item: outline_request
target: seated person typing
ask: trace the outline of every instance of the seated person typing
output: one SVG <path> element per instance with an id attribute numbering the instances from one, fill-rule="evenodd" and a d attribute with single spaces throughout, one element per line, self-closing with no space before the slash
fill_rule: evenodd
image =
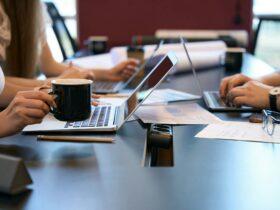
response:
<path id="1" fill-rule="evenodd" d="M 271 109 L 275 111 L 280 109 L 280 99 L 277 100 L 277 97 L 280 93 L 280 89 L 276 87 L 280 86 L 280 73 L 274 73 L 269 75 L 262 77 L 258 79 L 254 79 L 246 76 L 242 74 L 237 74 L 232 76 L 226 77 L 223 79 L 220 85 L 220 95 L 222 99 L 226 101 L 227 104 L 234 106 L 243 106 L 243 105 L 252 107 L 260 109 Z"/>

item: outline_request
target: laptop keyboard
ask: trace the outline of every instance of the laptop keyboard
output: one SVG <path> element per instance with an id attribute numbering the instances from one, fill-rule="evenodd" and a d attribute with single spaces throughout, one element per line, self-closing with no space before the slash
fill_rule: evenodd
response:
<path id="1" fill-rule="evenodd" d="M 69 128 L 69 127 L 73 128 L 90 127 L 104 127 L 108 126 L 109 122 L 110 115 L 112 107 L 110 106 L 104 106 L 100 107 L 94 107 L 90 117 L 87 120 L 74 122 L 67 122 L 65 126 L 65 128 Z"/>
<path id="2" fill-rule="evenodd" d="M 115 87 L 120 83 L 118 82 L 111 82 L 105 81 L 107 82 L 98 81 L 94 83 L 93 91 L 94 90 L 111 90 L 115 89 Z"/>
<path id="3" fill-rule="evenodd" d="M 221 98 L 220 99 L 220 94 L 217 92 L 209 92 L 209 95 L 216 106 L 217 107 L 227 107 L 227 106 Z"/>

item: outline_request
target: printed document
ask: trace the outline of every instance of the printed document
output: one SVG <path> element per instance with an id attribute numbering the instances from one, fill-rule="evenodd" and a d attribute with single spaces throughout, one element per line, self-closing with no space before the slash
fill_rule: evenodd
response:
<path id="1" fill-rule="evenodd" d="M 262 129 L 262 124 L 260 123 L 238 122 L 222 122 L 224 123 L 217 124 L 213 124 L 209 125 L 196 135 L 196 137 L 200 138 L 217 139 L 229 140 L 248 141 L 260 142 L 275 143 L 280 143 L 280 128 L 276 125 L 274 134 L 272 136 L 268 135 L 266 131 Z"/>
<path id="2" fill-rule="evenodd" d="M 222 121 L 217 117 L 213 114 L 204 109 L 196 103 L 189 103 L 185 104 L 177 104 L 146 106 L 141 106 L 137 111 L 135 115 L 139 117 L 144 123 L 170 124 L 176 125 L 195 124 L 206 124 L 221 123 Z"/>
<path id="3" fill-rule="evenodd" d="M 196 100 L 201 98 L 201 96 L 191 94 L 180 91 L 175 90 L 171 89 L 156 89 L 158 90 L 154 90 L 148 98 L 144 101 L 143 105 L 148 105 L 172 102 L 185 101 L 191 101 Z M 141 99 L 141 95 L 140 93 L 140 97 Z"/>

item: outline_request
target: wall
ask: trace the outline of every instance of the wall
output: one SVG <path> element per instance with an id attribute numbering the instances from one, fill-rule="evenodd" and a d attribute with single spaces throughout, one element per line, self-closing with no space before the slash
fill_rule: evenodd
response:
<path id="1" fill-rule="evenodd" d="M 120 45 L 130 43 L 131 35 L 153 35 L 156 29 L 245 29 L 251 32 L 252 18 L 252 0 L 118 0 L 77 0 L 78 12 L 78 27 L 80 40 L 84 40 L 91 35 L 105 35 L 109 36 L 111 45 Z M 236 23 L 236 14 L 240 10 L 241 23 Z"/>

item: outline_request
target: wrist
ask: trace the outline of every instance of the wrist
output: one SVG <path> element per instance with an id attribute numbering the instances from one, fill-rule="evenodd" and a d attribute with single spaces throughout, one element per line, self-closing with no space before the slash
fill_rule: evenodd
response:
<path id="1" fill-rule="evenodd" d="M 280 100 L 278 96 L 276 99 L 276 105 L 278 112 L 280 109 Z"/>
<path id="2" fill-rule="evenodd" d="M 8 110 L 3 110 L 5 111 L 0 112 L 0 121 L 4 121 L 5 123 L 4 122 L 0 129 L 0 138 L 3 137 L 15 134 L 17 132 L 12 130 L 16 127 L 16 126 L 12 120 L 11 122 L 7 116 L 7 115 L 6 111 Z"/>
<path id="3" fill-rule="evenodd" d="M 279 100 L 280 92 L 280 87 L 275 87 L 277 88 L 272 88 L 269 92 L 269 105 L 271 106 L 269 106 L 272 111 L 276 111 L 280 110 L 279 107 L 280 109 L 279 102 L 280 104 Z"/>
<path id="4" fill-rule="evenodd" d="M 90 70 L 93 71 L 94 75 L 96 80 L 106 80 L 108 79 L 108 75 L 110 71 L 111 70 Z"/>

